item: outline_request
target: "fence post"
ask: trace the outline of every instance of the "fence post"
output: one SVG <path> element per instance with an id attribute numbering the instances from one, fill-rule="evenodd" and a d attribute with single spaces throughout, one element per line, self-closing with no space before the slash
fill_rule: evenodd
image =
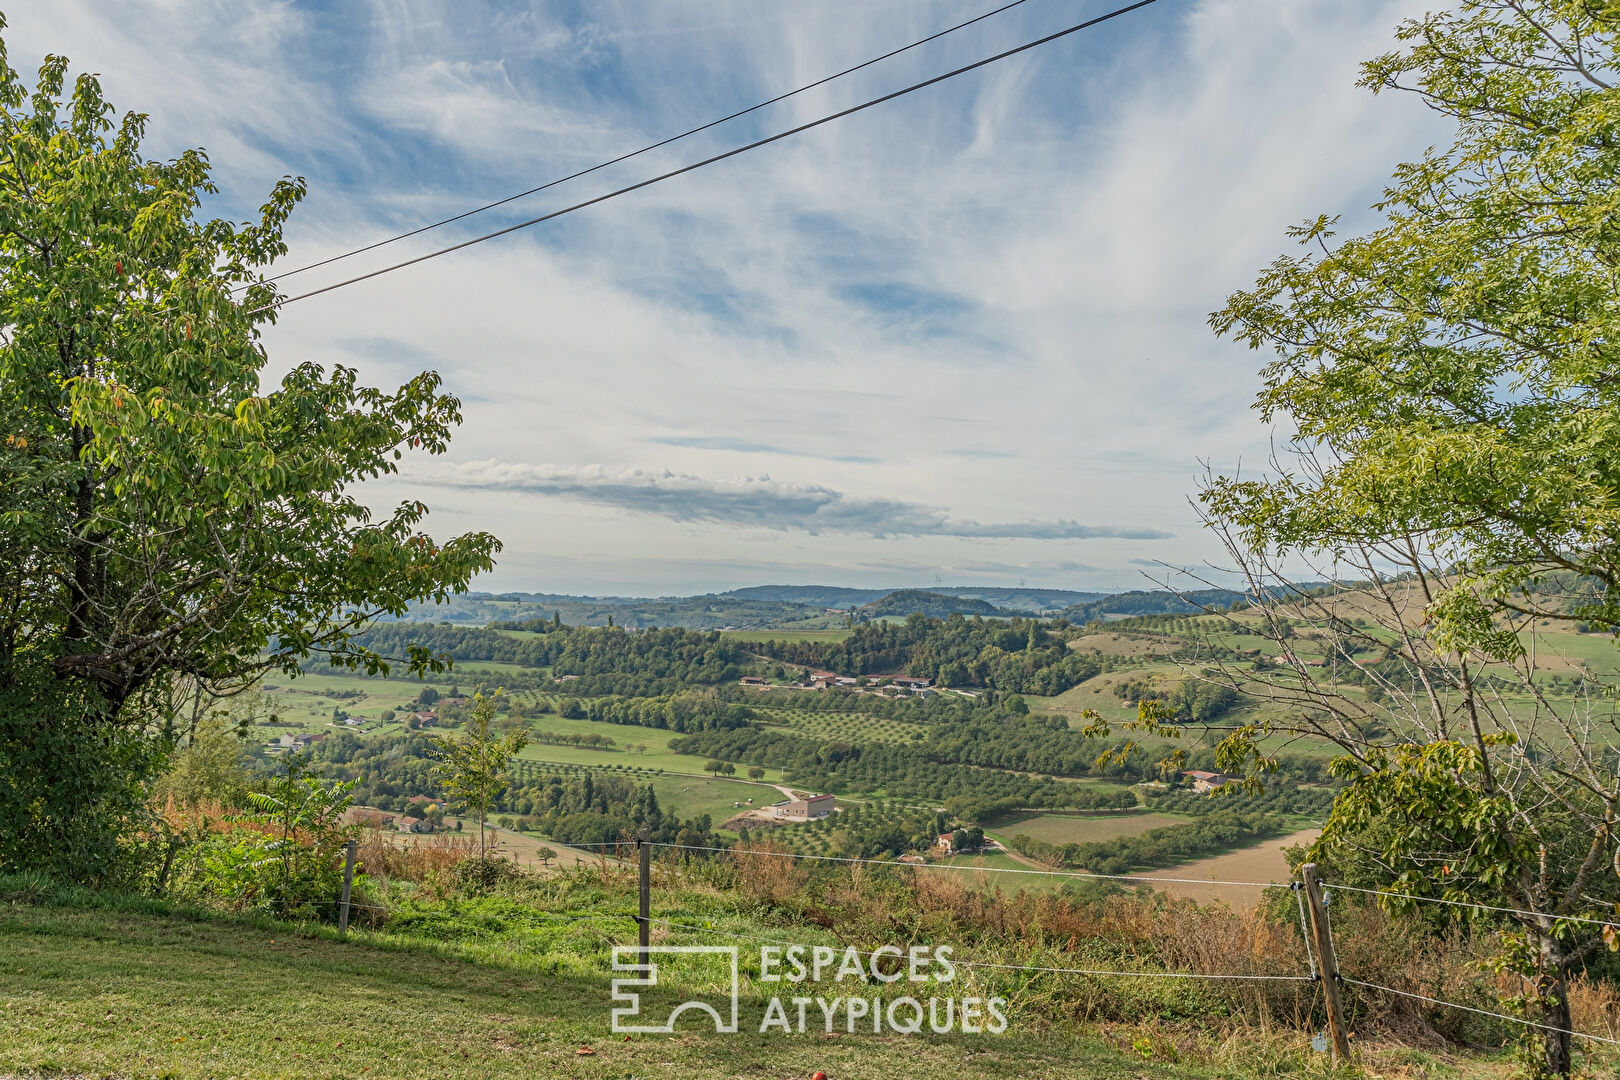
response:
<path id="1" fill-rule="evenodd" d="M 343 884 L 339 915 L 339 926 L 340 934 L 346 934 L 350 913 L 350 906 L 353 874 L 356 855 L 357 841 L 351 838 L 345 846 L 346 853 Z"/>
<path id="2" fill-rule="evenodd" d="M 637 841 L 639 872 L 638 962 L 644 969 L 649 962 L 650 928 L 650 864 L 651 846 L 647 832 L 643 830 L 638 836 Z"/>
<path id="3" fill-rule="evenodd" d="M 1347 1029 L 1344 1018 L 1337 959 L 1325 905 L 1322 881 L 1316 864 L 1308 863 L 1300 868 L 1324 993 L 1334 1065 L 1348 1061 L 1350 1054 Z"/>

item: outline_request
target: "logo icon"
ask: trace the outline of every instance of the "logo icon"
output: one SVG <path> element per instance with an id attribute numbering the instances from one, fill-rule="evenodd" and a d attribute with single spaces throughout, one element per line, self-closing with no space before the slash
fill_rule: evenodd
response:
<path id="1" fill-rule="evenodd" d="M 714 1020 L 716 1033 L 729 1034 L 738 1032 L 739 996 L 739 956 L 737 946 L 650 946 L 646 949 L 647 961 L 644 965 L 640 962 L 641 947 L 637 945 L 617 945 L 613 947 L 612 968 L 614 972 L 637 973 L 637 978 L 613 978 L 611 985 L 612 999 L 618 1005 L 612 1010 L 611 1031 L 615 1034 L 673 1034 L 676 1020 L 689 1009 L 708 1014 Z M 729 1019 L 712 1003 L 699 1000 L 686 1001 L 672 1008 L 662 1024 L 634 1023 L 651 1019 L 642 1015 L 642 990 L 657 987 L 660 967 L 656 960 L 658 956 L 711 957 L 724 961 L 724 970 L 729 973 Z M 722 968 L 717 963 L 713 972 L 717 975 Z"/>

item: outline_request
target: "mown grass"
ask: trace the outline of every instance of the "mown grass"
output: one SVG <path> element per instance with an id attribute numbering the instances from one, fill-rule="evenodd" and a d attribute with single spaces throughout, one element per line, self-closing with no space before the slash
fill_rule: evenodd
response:
<path id="1" fill-rule="evenodd" d="M 479 1077 L 807 1077 L 817 1069 L 832 1077 L 909 1077 L 1189 1077 L 1237 1075 L 1228 1069 L 1167 1066 L 1116 1050 L 1101 1038 L 1025 1029 L 1000 1036 L 796 1035 L 686 1031 L 677 1036 L 612 1037 L 607 974 L 591 958 L 612 935 L 594 923 L 569 931 L 587 938 L 547 959 L 517 956 L 506 962 L 475 961 L 446 946 L 362 933 L 340 942 L 328 928 L 299 927 L 262 920 L 213 920 L 145 905 L 83 908 L 13 903 L 0 913 L 3 1003 L 0 1013 L 0 1073 L 201 1079 L 208 1078 L 394 1077 L 445 1080 Z M 629 941 L 628 925 L 615 939 Z"/>

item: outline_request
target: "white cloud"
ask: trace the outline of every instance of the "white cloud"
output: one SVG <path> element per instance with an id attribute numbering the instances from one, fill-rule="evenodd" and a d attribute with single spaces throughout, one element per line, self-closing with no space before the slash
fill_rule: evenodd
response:
<path id="1" fill-rule="evenodd" d="M 467 413 L 452 454 L 469 477 L 490 462 L 548 462 L 543 499 L 497 485 L 431 488 L 438 530 L 486 528 L 506 539 L 500 587 L 582 591 L 572 579 L 744 585 L 799 572 L 882 585 L 873 575 L 974 574 L 1081 588 L 1135 582 L 1134 557 L 1194 566 L 1217 552 L 1185 503 L 1201 458 L 1263 460 L 1269 435 L 1250 410 L 1256 355 L 1210 338 L 1204 317 L 1284 247 L 1283 226 L 1324 210 L 1359 219 L 1393 165 L 1437 138 L 1421 106 L 1354 88 L 1356 62 L 1388 47 L 1391 28 L 1418 0 L 1333 5 L 1281 0 L 1204 0 L 1155 6 L 1015 61 L 546 226 L 291 307 L 267 339 L 277 371 L 304 360 L 353 363 L 378 383 L 437 366 Z M 118 104 L 153 111 L 155 146 L 209 145 L 228 187 L 221 201 L 248 213 L 282 171 L 309 175 L 312 205 L 294 219 L 291 266 L 534 184 L 879 53 L 988 6 L 839 0 L 809 7 L 708 0 L 567 5 L 391 0 L 314 12 L 276 2 L 62 0 L 13 14 L 12 62 L 50 49 L 101 71 Z M 762 114 L 513 208 L 513 213 L 547 209 L 1055 29 L 1069 15 L 1028 4 L 960 35 Z M 436 243 L 435 234 L 294 281 L 318 284 Z M 416 493 L 432 472 L 416 467 L 371 491 L 378 502 Z M 1087 534 L 1078 522 L 1174 536 L 1152 542 Z M 769 488 L 713 479 L 770 474 Z"/>
<path id="2" fill-rule="evenodd" d="M 680 522 L 707 522 L 769 529 L 860 534 L 880 538 L 903 536 L 944 536 L 991 539 L 1059 540 L 1106 538 L 1145 540 L 1168 538 L 1171 534 L 1142 527 L 1084 524 L 1071 520 L 988 523 L 952 518 L 943 511 L 898 499 L 853 496 L 826 486 L 779 482 L 767 476 L 717 480 L 690 474 L 592 466 L 562 466 L 480 461 L 417 472 L 420 479 L 445 486 L 581 500 Z"/>

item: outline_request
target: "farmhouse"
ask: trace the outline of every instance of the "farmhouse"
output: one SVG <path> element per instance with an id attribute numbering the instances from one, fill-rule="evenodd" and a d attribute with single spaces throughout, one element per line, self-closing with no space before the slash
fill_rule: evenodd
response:
<path id="1" fill-rule="evenodd" d="M 765 687 L 769 685 L 765 678 L 757 676 L 743 676 L 739 681 L 741 686 L 750 687 Z"/>
<path id="2" fill-rule="evenodd" d="M 931 686 L 932 680 L 927 678 L 907 676 L 895 676 L 890 680 L 894 685 L 913 690 L 921 690 Z"/>
<path id="3" fill-rule="evenodd" d="M 936 839 L 934 849 L 944 855 L 949 855 L 953 853 L 954 842 L 954 833 L 942 833 Z M 994 839 L 985 836 L 979 851 L 985 853 L 1002 851 L 1001 845 Z"/>
<path id="4" fill-rule="evenodd" d="M 1212 793 L 1226 784 L 1232 779 L 1220 773 L 1197 770 L 1191 770 L 1184 773 L 1184 776 L 1192 780 L 1194 791 L 1203 794 Z"/>
<path id="5" fill-rule="evenodd" d="M 780 820 L 793 821 L 809 821 L 824 818 L 836 811 L 835 798 L 832 794 L 811 795 L 804 799 L 780 801 L 770 808 L 773 817 Z"/>
<path id="6" fill-rule="evenodd" d="M 398 819 L 395 823 L 397 830 L 404 833 L 426 833 L 432 831 L 432 825 L 425 820 L 411 816 L 405 816 Z"/>

